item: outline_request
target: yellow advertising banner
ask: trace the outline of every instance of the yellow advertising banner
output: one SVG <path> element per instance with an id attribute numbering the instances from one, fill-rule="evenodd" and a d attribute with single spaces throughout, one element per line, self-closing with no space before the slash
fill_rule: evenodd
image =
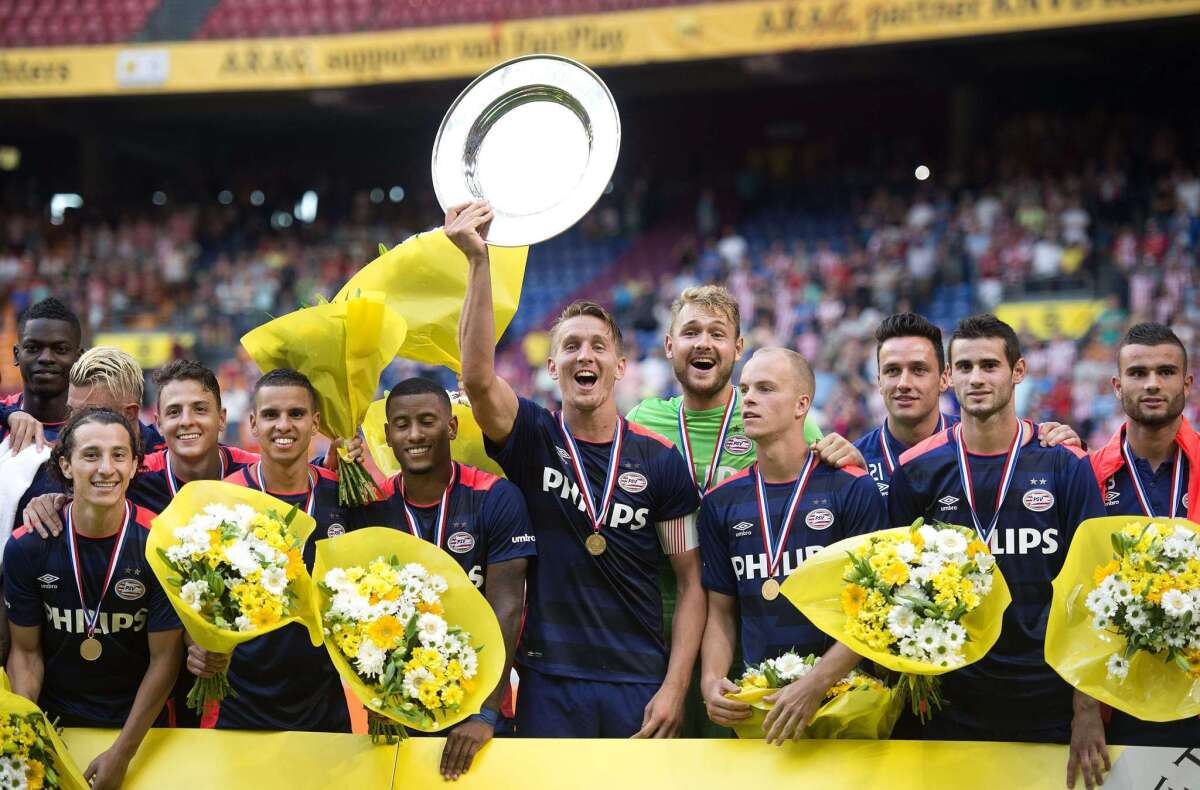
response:
<path id="1" fill-rule="evenodd" d="M 372 744 L 368 736 L 294 732 L 262 733 L 207 730 L 151 730 L 131 765 L 122 790 L 286 790 L 332 788 L 520 788 L 524 790 L 609 790 L 614 787 L 728 790 L 743 787 L 778 787 L 859 790 L 882 787 L 892 790 L 1063 790 L 1069 749 L 1064 745 L 847 740 L 829 741 L 806 740 L 775 748 L 760 740 L 581 740 L 493 739 L 477 756 L 471 769 L 452 785 L 445 784 L 437 772 L 444 738 L 420 737 L 401 742 L 398 747 Z M 1200 773 L 1200 748 L 1193 749 L 1110 746 L 1113 765 L 1104 789 L 1195 786 Z M 68 729 L 63 736 L 77 764 L 85 765 L 112 743 L 116 731 Z"/>
<path id="2" fill-rule="evenodd" d="M 1040 340 L 1050 340 L 1060 336 L 1070 339 L 1078 339 L 1088 331 L 1106 308 L 1105 302 L 1100 300 L 1046 300 L 1044 301 L 1012 302 L 998 305 L 995 311 L 996 316 L 1011 326 L 1019 333 L 1030 332 Z"/>
<path id="3" fill-rule="evenodd" d="M 506 59 L 529 53 L 557 53 L 600 67 L 738 56 L 794 50 L 835 48 L 1123 22 L 1200 13 L 1200 0 L 770 0 L 676 6 L 601 14 L 290 39 L 0 50 L 0 99 L 95 95 L 278 90 L 348 86 L 473 76 Z"/>

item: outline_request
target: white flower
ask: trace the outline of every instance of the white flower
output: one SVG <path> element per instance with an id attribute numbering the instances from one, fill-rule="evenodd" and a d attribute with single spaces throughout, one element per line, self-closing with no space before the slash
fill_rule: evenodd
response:
<path id="1" fill-rule="evenodd" d="M 26 775 L 27 767 L 25 760 L 19 757 L 13 756 L 0 756 L 0 790 L 23 790 L 28 787 Z"/>
<path id="2" fill-rule="evenodd" d="M 241 577 L 246 578 L 261 567 L 246 541 L 240 539 L 224 549 L 225 559 L 230 563 Z"/>
<path id="3" fill-rule="evenodd" d="M 444 642 L 447 631 L 447 622 L 439 616 L 429 613 L 424 613 L 419 616 L 417 620 L 418 639 L 424 647 L 438 647 Z"/>
<path id="4" fill-rule="evenodd" d="M 1129 663 L 1121 654 L 1113 654 L 1108 659 L 1106 663 L 1107 673 L 1109 678 L 1123 680 L 1126 678 L 1129 668 Z"/>
<path id="5" fill-rule="evenodd" d="M 1193 611 L 1192 599 L 1189 595 L 1179 590 L 1171 589 L 1163 593 L 1161 601 L 1161 606 L 1163 610 L 1168 616 L 1177 618 L 1182 617 L 1189 612 Z"/>
<path id="6" fill-rule="evenodd" d="M 889 631 L 898 638 L 902 638 L 912 636 L 917 617 L 914 611 L 910 608 L 906 606 L 894 606 L 888 614 L 888 623 Z"/>
<path id="7" fill-rule="evenodd" d="M 264 571 L 261 578 L 262 585 L 267 592 L 274 596 L 282 596 L 286 590 L 287 584 L 287 576 L 284 568 L 276 567 L 271 567 Z"/>
<path id="8" fill-rule="evenodd" d="M 1149 618 L 1147 613 L 1143 607 L 1139 606 L 1131 606 L 1126 609 L 1125 616 L 1126 623 L 1137 632 L 1143 632 L 1149 624 Z"/>
<path id="9" fill-rule="evenodd" d="M 1116 613 L 1117 607 L 1115 601 L 1107 594 L 1105 590 L 1099 588 L 1090 592 L 1085 600 L 1085 605 L 1088 610 L 1099 617 L 1110 618 Z"/>
<path id="10" fill-rule="evenodd" d="M 323 578 L 323 583 L 336 592 L 341 592 L 351 588 L 352 586 L 343 568 L 335 568 L 328 571 Z"/>
<path id="11" fill-rule="evenodd" d="M 378 647 L 368 639 L 364 639 L 360 644 L 355 663 L 357 669 L 360 673 L 369 677 L 376 677 L 382 674 L 386 655 L 385 651 Z"/>
<path id="12" fill-rule="evenodd" d="M 965 537 L 956 530 L 950 529 L 943 529 L 938 532 L 936 542 L 936 546 L 941 553 L 951 555 L 964 553 L 967 548 L 967 541 Z"/>
<path id="13" fill-rule="evenodd" d="M 945 641 L 947 646 L 956 653 L 966 641 L 967 635 L 966 629 L 957 623 L 946 623 L 944 627 Z"/>
<path id="14" fill-rule="evenodd" d="M 916 556 L 916 547 L 908 541 L 904 541 L 897 544 L 895 550 L 899 559 L 906 563 L 913 562 Z"/>
<path id="15" fill-rule="evenodd" d="M 197 580 L 185 583 L 181 588 L 180 593 L 180 598 L 190 607 L 197 612 L 202 608 L 204 596 L 209 592 L 209 586 L 206 580 Z"/>
<path id="16" fill-rule="evenodd" d="M 772 666 L 782 679 L 786 681 L 793 681 L 805 675 L 811 670 L 811 666 L 794 653 L 788 652 L 771 661 Z"/>
<path id="17" fill-rule="evenodd" d="M 478 666 L 477 653 L 472 649 L 468 649 L 460 654 L 459 661 L 462 666 L 464 678 L 471 679 L 477 674 Z"/>
<path id="18" fill-rule="evenodd" d="M 434 679 L 432 673 L 426 667 L 420 667 L 404 674 L 403 690 L 405 695 L 413 699 L 417 699 L 421 685 Z"/>
<path id="19" fill-rule="evenodd" d="M 927 620 L 918 628 L 916 637 L 918 644 L 922 650 L 932 653 L 942 648 L 945 644 L 945 635 L 939 624 L 931 620 Z"/>
<path id="20" fill-rule="evenodd" d="M 427 581 L 428 586 L 440 595 L 441 594 L 446 592 L 449 586 L 443 576 L 431 575 Z"/>
<path id="21" fill-rule="evenodd" d="M 989 552 L 979 552 L 973 558 L 976 565 L 981 572 L 989 572 L 994 566 L 996 561 L 994 556 Z"/>
<path id="22" fill-rule="evenodd" d="M 917 530 L 923 540 L 926 547 L 935 546 L 938 538 L 939 530 L 931 525 L 923 525 Z"/>
<path id="23" fill-rule="evenodd" d="M 248 617 L 244 615 L 239 615 L 235 621 L 236 630 L 244 632 L 253 630 L 253 627 Z"/>

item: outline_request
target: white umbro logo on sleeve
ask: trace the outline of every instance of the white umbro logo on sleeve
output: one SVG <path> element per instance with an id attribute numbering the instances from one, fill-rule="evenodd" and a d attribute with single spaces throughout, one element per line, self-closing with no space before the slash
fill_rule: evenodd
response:
<path id="1" fill-rule="evenodd" d="M 753 528 L 752 522 L 742 521 L 732 527 L 733 532 L 735 537 L 745 537 L 749 535 Z"/>
<path id="2" fill-rule="evenodd" d="M 52 574 L 48 573 L 37 578 L 43 588 L 52 589 L 57 589 L 56 582 L 60 579 Z"/>
<path id="3" fill-rule="evenodd" d="M 947 495 L 937 501 L 943 506 L 941 509 L 943 511 L 956 510 L 959 499 L 956 497 Z"/>

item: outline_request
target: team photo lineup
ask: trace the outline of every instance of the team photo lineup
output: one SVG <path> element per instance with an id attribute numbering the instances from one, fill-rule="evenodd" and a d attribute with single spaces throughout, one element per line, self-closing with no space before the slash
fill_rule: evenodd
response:
<path id="1" fill-rule="evenodd" d="M 801 771 L 800 760 L 841 740 L 897 746 L 864 775 L 897 786 L 958 786 L 945 767 L 977 762 L 986 787 L 1006 781 L 997 761 L 1027 759 L 1047 775 L 1037 787 L 1131 787 L 1162 767 L 1159 788 L 1200 765 L 1200 114 L 1169 102 L 1176 71 L 1194 85 L 1197 18 L 1079 17 L 1082 31 L 864 47 L 802 40 L 726 61 L 722 49 L 672 57 L 590 64 L 554 53 L 489 58 L 459 72 L 323 83 L 331 39 L 369 36 L 389 3 L 324 0 L 260 11 L 254 1 L 205 0 L 206 16 L 147 2 L 144 29 L 47 28 L 45 41 L 34 9 L 0 1 L 0 345 L 12 340 L 12 364 L 0 369 L 0 790 L 216 786 L 164 765 L 186 747 L 195 761 L 230 762 L 221 786 L 350 786 L 363 779 L 347 763 L 386 750 L 388 788 L 492 778 L 490 769 L 578 739 L 597 749 L 619 741 L 682 741 L 711 752 L 733 775 Z M 141 47 L 120 51 L 117 87 L 149 90 L 123 104 L 104 83 L 63 98 L 8 89 L 8 51 L 155 40 L 178 62 Z M 274 35 L 310 45 L 309 83 L 212 88 L 177 53 L 204 53 L 205 40 Z M 677 787 L 727 782 L 698 751 L 602 752 L 680 765 Z M 385 36 L 481 21 L 420 5 L 379 24 Z M 676 34 L 722 19 L 739 1 L 699 3 Z M 1159 44 L 1139 72 L 1119 63 L 1135 56 L 1128 20 Z M 658 0 L 552 13 L 609 15 L 616 22 Z M 307 758 L 329 762 L 329 776 L 297 779 Z M 269 762 L 308 743 L 294 767 Z M 294 735 L 329 741 L 215 740 Z"/>

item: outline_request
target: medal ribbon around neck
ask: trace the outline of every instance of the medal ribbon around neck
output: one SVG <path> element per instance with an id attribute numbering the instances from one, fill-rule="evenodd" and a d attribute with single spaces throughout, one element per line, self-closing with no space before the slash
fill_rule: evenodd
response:
<path id="1" fill-rule="evenodd" d="M 316 482 L 311 465 L 308 470 L 308 487 L 306 503 L 304 509 L 306 514 L 313 518 L 315 507 L 315 496 Z M 265 484 L 262 472 L 262 463 L 261 461 L 256 465 L 255 474 L 258 487 L 262 492 L 270 494 Z"/>
<path id="2" fill-rule="evenodd" d="M 68 546 L 72 562 L 78 594 L 85 616 L 85 638 L 92 639 L 95 633 L 103 601 L 115 572 L 117 558 L 120 554 L 127 534 L 133 511 L 130 503 L 126 499 L 124 518 L 110 557 L 102 589 L 94 609 L 90 608 L 85 599 L 82 581 L 82 574 L 76 542 L 76 535 L 73 518 L 73 503 L 67 507 L 67 529 L 69 536 Z"/>
<path id="3" fill-rule="evenodd" d="M 624 432 L 624 419 L 618 414 L 606 473 L 603 494 L 598 509 L 588 479 L 582 464 L 582 458 L 574 439 L 566 424 L 564 414 L 560 411 L 558 415 L 558 423 L 566 445 L 571 470 L 575 477 L 592 527 L 593 534 L 599 534 L 612 502 L 616 483 Z"/>
<path id="4" fill-rule="evenodd" d="M 452 462 L 452 472 L 447 485 L 441 497 L 436 516 L 432 543 L 440 548 L 444 548 L 445 528 L 448 511 L 448 505 L 451 492 L 456 484 L 458 476 L 458 462 Z M 410 508 L 404 492 L 403 476 L 400 480 L 400 491 L 404 514 L 408 526 L 412 534 L 421 539 L 426 539 L 421 533 L 420 522 Z"/>
<path id="5" fill-rule="evenodd" d="M 1152 509 L 1149 497 L 1145 490 L 1139 475 L 1133 454 L 1127 438 L 1122 439 L 1122 454 L 1126 465 L 1129 471 L 1139 503 L 1147 517 L 1153 518 L 1157 517 Z M 1171 486 L 1170 513 L 1169 518 L 1176 518 L 1182 483 L 1182 454 L 1181 449 L 1177 444 L 1173 468 Z"/>
<path id="6" fill-rule="evenodd" d="M 897 464 L 886 437 L 888 433 L 887 423 L 886 418 L 879 434 L 879 439 L 883 455 L 885 465 L 889 476 L 893 475 Z M 938 423 L 933 435 L 942 432 L 945 428 L 945 424 L 944 415 L 939 412 L 939 418 Z"/>
<path id="7" fill-rule="evenodd" d="M 968 451 L 962 436 L 962 423 L 957 424 L 953 430 L 953 435 L 956 443 L 960 480 L 975 530 L 984 543 L 988 542 L 998 522 L 1003 503 L 1015 474 L 1017 463 L 1021 450 L 1023 434 L 1023 421 L 1018 418 L 1016 435 L 1006 454 L 1000 482 L 998 487 L 995 504 L 995 511 L 985 532 L 982 527 L 977 514 L 976 501 L 968 460 Z"/>
<path id="8" fill-rule="evenodd" d="M 172 499 L 177 495 L 180 487 L 174 474 L 173 470 L 172 455 L 170 449 L 164 450 L 165 458 L 165 471 L 168 488 Z M 218 451 L 221 467 L 220 480 L 224 480 L 227 475 L 227 466 L 226 457 L 224 449 L 218 446 Z"/>
<path id="9" fill-rule="evenodd" d="M 681 440 L 681 449 L 698 491 L 702 497 L 708 491 L 715 477 L 725 440 L 735 412 L 738 395 L 736 390 L 733 387 L 724 411 L 712 457 L 702 484 L 698 477 L 687 426 L 684 403 L 682 397 L 677 412 L 678 429 Z"/>
<path id="10" fill-rule="evenodd" d="M 772 531 L 769 510 L 762 473 L 759 464 L 755 463 L 753 473 L 759 516 L 762 527 L 763 541 L 767 556 L 768 565 L 767 569 L 768 579 L 774 578 L 781 563 L 782 554 L 794 522 L 799 503 L 816 464 L 815 455 L 810 451 L 800 474 L 796 481 L 784 512 L 784 517 L 779 533 L 778 541 L 772 546 Z"/>

